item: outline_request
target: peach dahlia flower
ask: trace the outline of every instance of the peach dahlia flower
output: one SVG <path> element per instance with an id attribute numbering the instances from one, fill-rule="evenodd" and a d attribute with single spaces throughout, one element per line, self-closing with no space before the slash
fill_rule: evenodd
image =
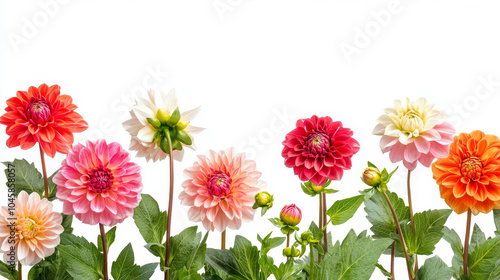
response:
<path id="1" fill-rule="evenodd" d="M 64 230 L 61 225 L 62 221 L 62 217 L 60 213 L 52 212 L 53 204 L 45 198 L 41 199 L 38 193 L 35 192 L 28 195 L 26 191 L 21 191 L 15 201 L 15 217 L 17 218 L 15 230 L 16 241 L 15 248 L 17 259 L 23 265 L 33 266 L 39 262 L 44 258 L 53 254 L 56 246 L 60 243 L 60 235 Z M 4 255 L 4 260 L 6 263 L 11 260 L 8 254 L 12 245 L 9 241 L 11 234 L 11 227 L 8 227 L 12 221 L 7 218 L 14 218 L 7 206 L 2 206 L 0 212 L 0 238 L 1 250 Z"/>
<path id="2" fill-rule="evenodd" d="M 254 161 L 246 159 L 243 153 L 235 154 L 233 148 L 221 152 L 210 151 L 208 156 L 198 156 L 198 161 L 184 171 L 185 177 L 188 179 L 182 183 L 183 190 L 179 195 L 182 205 L 190 206 L 188 214 L 189 219 L 194 222 L 201 221 L 206 229 L 212 231 L 217 230 L 222 232 L 228 227 L 231 229 L 240 229 L 242 221 L 247 222 L 253 219 L 255 211 L 252 207 L 254 203 L 254 195 L 264 186 L 263 182 L 259 180 L 261 173 L 255 170 L 256 166 Z"/>
<path id="3" fill-rule="evenodd" d="M 456 213 L 460 214 L 470 209 L 475 216 L 480 212 L 487 213 L 494 209 L 500 209 L 500 141 L 498 137 L 493 135 L 488 135 L 480 131 L 474 131 L 470 133 L 462 133 L 454 138 L 448 157 L 442 159 L 438 159 L 432 166 L 433 177 L 439 186 L 441 196 L 445 201 Z"/>
<path id="4" fill-rule="evenodd" d="M 377 121 L 379 122 L 373 130 L 373 134 L 382 136 L 380 143 L 380 147 L 383 153 L 389 152 L 390 160 L 394 163 L 402 161 L 405 167 L 410 170 L 414 170 L 419 162 L 424 166 L 429 167 L 435 158 L 442 158 L 448 156 L 448 148 L 452 140 L 455 130 L 451 124 L 442 121 L 446 118 L 446 114 L 434 109 L 434 105 L 429 103 L 425 98 L 421 98 L 411 101 L 408 97 L 402 101 L 398 100 L 394 101 L 395 107 L 385 109 L 385 114 L 380 116 Z"/>
<path id="5" fill-rule="evenodd" d="M 57 198 L 63 202 L 63 213 L 67 215 L 74 215 L 84 223 L 94 225 L 98 223 L 108 226 L 113 226 L 124 221 L 128 217 L 133 215 L 134 208 L 138 206 L 141 199 L 142 186 L 139 166 L 131 161 L 129 153 L 118 143 L 107 144 L 104 139 L 93 142 L 88 141 L 86 146 L 78 144 L 69 152 L 67 158 L 63 160 L 61 168 L 53 180 L 57 185 Z"/>
<path id="6" fill-rule="evenodd" d="M 34 146 L 38 142 L 41 146 L 44 152 L 51 157 L 54 157 L 56 152 L 66 154 L 74 142 L 73 133 L 77 132 L 81 132 L 87 129 L 88 125 L 78 113 L 74 111 L 77 107 L 72 102 L 72 98 L 67 95 L 60 95 L 60 88 L 57 84 L 49 87 L 44 83 L 38 87 L 30 87 L 28 91 L 18 91 L 16 96 L 7 100 L 7 104 L 6 113 L 0 117 L 0 123 L 7 126 L 6 132 L 10 136 L 7 141 L 8 148 L 19 146 L 23 149 L 28 149 Z"/>

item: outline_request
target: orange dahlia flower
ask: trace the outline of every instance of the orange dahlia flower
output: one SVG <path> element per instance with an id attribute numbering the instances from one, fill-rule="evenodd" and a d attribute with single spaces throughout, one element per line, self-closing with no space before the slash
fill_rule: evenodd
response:
<path id="1" fill-rule="evenodd" d="M 74 142 L 73 133 L 77 132 L 81 132 L 87 129 L 88 125 L 78 113 L 73 111 L 78 107 L 72 103 L 72 98 L 67 95 L 60 95 L 60 87 L 55 85 L 48 87 L 45 83 L 37 87 L 30 87 L 28 91 L 18 91 L 16 96 L 7 100 L 7 104 L 6 113 L 0 117 L 0 123 L 7 126 L 6 132 L 10 136 L 7 141 L 7 146 L 11 148 L 19 146 L 23 149 L 29 149 L 39 142 L 44 152 L 51 157 L 54 157 L 56 152 L 62 153 L 66 154 Z"/>
<path id="2" fill-rule="evenodd" d="M 445 201 L 456 213 L 460 214 L 470 209 L 475 216 L 480 212 L 487 213 L 494 209 L 500 209 L 500 141 L 498 137 L 493 135 L 488 135 L 480 131 L 474 131 L 469 134 L 465 133 L 455 136 L 449 150 L 449 154 L 447 158 L 439 159 L 432 165 L 433 176 L 440 188 L 441 196 Z"/>

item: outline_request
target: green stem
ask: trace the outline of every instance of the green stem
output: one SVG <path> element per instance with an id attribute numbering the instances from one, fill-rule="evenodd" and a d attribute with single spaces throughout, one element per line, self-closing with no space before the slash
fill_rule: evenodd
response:
<path id="1" fill-rule="evenodd" d="M 391 210 L 400 238 L 402 246 L 405 256 L 407 267 L 408 272 L 408 276 L 410 280 L 413 280 L 413 274 L 410 263 L 410 258 L 408 254 L 404 239 L 402 233 L 397 215 L 390 200 L 385 191 L 381 193 L 383 193 L 386 200 Z"/>
<path id="2" fill-rule="evenodd" d="M 290 246 L 290 230 L 288 230 L 287 235 L 287 239 L 286 248 L 289 248 Z M 290 258 L 291 257 L 287 257 L 287 262 Z"/>
<path id="3" fill-rule="evenodd" d="M 105 233 L 103 224 L 99 223 L 99 225 L 101 237 L 103 248 L 103 268 L 104 280 L 108 280 L 108 273 L 107 256 L 108 254 L 107 249 L 107 245 Z"/>
<path id="4" fill-rule="evenodd" d="M 407 191 L 409 207 L 410 216 L 412 232 L 415 237 L 415 226 L 413 210 L 412 206 L 412 202 L 411 191 L 410 182 L 411 170 L 408 169 L 407 184 Z M 415 271 L 419 270 L 418 269 L 418 257 L 416 253 L 415 255 Z"/>
<path id="5" fill-rule="evenodd" d="M 321 191 L 318 195 L 319 199 L 319 225 L 318 225 L 321 230 L 324 226 L 323 213 L 322 214 L 323 208 L 323 200 L 322 198 L 323 194 Z M 321 254 L 318 251 L 318 263 L 321 262 L 322 258 Z"/>
<path id="6" fill-rule="evenodd" d="M 48 198 L 49 193 L 48 186 L 48 179 L 46 170 L 46 166 L 44 156 L 44 152 L 41 146 L 42 145 L 39 145 L 40 153 L 42 168 L 44 183 L 44 197 L 47 198 Z"/>
<path id="7" fill-rule="evenodd" d="M 325 253 L 325 256 L 328 251 L 328 246 L 327 229 L 328 223 L 324 222 L 327 220 L 326 215 L 326 193 L 323 193 L 322 198 L 323 196 L 323 207 L 322 211 L 323 217 L 323 231 L 324 239 L 323 243 L 324 249 L 324 255 Z"/>
<path id="8" fill-rule="evenodd" d="M 18 260 L 18 269 L 17 267 L 18 273 L 18 280 L 22 280 L 22 265 Z"/>
<path id="9" fill-rule="evenodd" d="M 466 234 L 464 242 L 463 264 L 463 271 L 465 276 L 469 275 L 468 274 L 468 261 L 469 241 L 470 236 L 471 220 L 471 209 L 469 208 L 467 212 L 467 219 L 466 230 Z"/>
<path id="10" fill-rule="evenodd" d="M 314 259 L 313 248 L 313 244 L 311 243 L 309 244 L 310 248 L 310 275 L 309 280 L 313 280 L 314 278 Z"/>
<path id="11" fill-rule="evenodd" d="M 172 144 L 171 140 L 170 135 L 167 128 L 166 133 L 167 140 L 169 144 L 169 158 L 170 176 L 169 193 L 168 210 L 167 214 L 166 237 L 166 247 L 165 268 L 169 268 L 170 248 L 171 225 L 172 213 L 173 200 L 174 182 L 174 169 Z M 165 270 L 164 279 L 167 280 L 169 279 L 169 270 Z"/>

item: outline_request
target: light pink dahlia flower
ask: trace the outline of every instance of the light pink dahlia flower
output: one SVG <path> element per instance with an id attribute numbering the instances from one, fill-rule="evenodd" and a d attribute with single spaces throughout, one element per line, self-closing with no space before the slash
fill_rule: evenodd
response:
<path id="1" fill-rule="evenodd" d="M 4 259 L 5 263 L 10 263 L 18 260 L 23 265 L 33 266 L 39 262 L 44 258 L 53 254 L 56 246 L 60 243 L 60 234 L 65 230 L 61 225 L 62 221 L 62 217 L 60 213 L 52 212 L 53 204 L 45 198 L 41 199 L 38 193 L 34 192 L 29 195 L 26 191 L 21 191 L 14 202 L 15 206 L 15 213 L 11 213 L 7 206 L 2 206 L 0 212 L 0 238 L 1 250 L 4 255 Z M 15 260 L 12 260 L 8 254 L 12 245 L 15 247 Z M 7 219 L 17 217 L 15 228 L 10 226 L 13 221 Z M 11 243 L 13 239 L 8 238 L 15 232 L 15 244 Z"/>
<path id="2" fill-rule="evenodd" d="M 317 117 L 315 115 L 308 119 L 301 119 L 297 121 L 296 128 L 286 135 L 282 155 L 285 159 L 285 165 L 290 168 L 293 168 L 295 174 L 303 181 L 309 181 L 318 186 L 325 185 L 326 179 L 335 180 L 340 180 L 343 175 L 343 170 L 352 168 L 351 157 L 359 151 L 360 147 L 358 142 L 352 137 L 353 133 L 349 128 L 344 128 L 339 120 L 334 122 L 330 117 Z"/>
<path id="3" fill-rule="evenodd" d="M 208 156 L 198 156 L 198 161 L 184 171 L 187 180 L 182 183 L 183 190 L 179 195 L 182 205 L 190 206 L 188 214 L 190 220 L 196 222 L 201 221 L 206 229 L 212 231 L 217 230 L 222 232 L 228 227 L 231 229 L 240 229 L 242 221 L 247 222 L 253 219 L 255 211 L 252 207 L 254 203 L 254 195 L 264 186 L 263 182 L 259 180 L 261 173 L 255 170 L 256 166 L 255 161 L 245 159 L 245 154 L 241 153 L 235 155 L 233 148 L 221 152 L 210 151 Z"/>
<path id="4" fill-rule="evenodd" d="M 419 162 L 426 167 L 430 167 L 432 161 L 436 158 L 445 158 L 448 154 L 449 145 L 453 142 L 453 137 L 455 130 L 451 124 L 443 121 L 447 116 L 443 112 L 433 109 L 434 105 L 429 103 L 425 98 L 420 98 L 412 101 L 408 98 L 402 101 L 398 100 L 394 101 L 395 107 L 385 109 L 386 114 L 380 116 L 377 121 L 379 122 L 373 131 L 373 134 L 382 136 L 380 143 L 380 147 L 383 153 L 389 152 L 390 160 L 394 163 L 402 160 L 405 167 L 410 170 L 414 170 Z"/>
<path id="5" fill-rule="evenodd" d="M 79 144 L 75 145 L 63 162 L 60 170 L 54 178 L 54 181 L 57 185 L 57 198 L 63 202 L 63 214 L 74 215 L 84 223 L 93 225 L 100 223 L 106 226 L 113 226 L 127 218 L 133 215 L 134 208 L 139 205 L 141 198 L 140 194 L 142 187 L 140 172 L 140 166 L 130 161 L 129 153 L 118 143 L 107 144 L 104 139 L 93 142 L 88 141 L 86 146 Z"/>

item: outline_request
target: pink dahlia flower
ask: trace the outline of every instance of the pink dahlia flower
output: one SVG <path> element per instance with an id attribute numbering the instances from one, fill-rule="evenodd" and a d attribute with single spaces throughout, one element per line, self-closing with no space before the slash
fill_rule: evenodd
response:
<path id="1" fill-rule="evenodd" d="M 60 213 L 52 211 L 53 207 L 52 203 L 45 198 L 41 199 L 38 193 L 34 192 L 29 195 L 26 191 L 21 191 L 14 202 L 15 206 L 15 216 L 17 219 L 15 228 L 9 227 L 12 221 L 7 218 L 13 218 L 10 211 L 7 206 L 2 206 L 0 212 L 0 238 L 1 250 L 4 255 L 4 262 L 17 261 L 24 265 L 32 266 L 38 263 L 44 258 L 53 254 L 56 246 L 60 243 L 60 235 L 64 230 L 61 225 L 62 221 L 62 217 Z M 15 253 L 14 260 L 10 258 L 9 254 L 11 245 L 15 247 Z M 11 243 L 12 239 L 8 239 L 11 235 L 11 229 L 15 234 L 15 244 Z"/>
<path id="2" fill-rule="evenodd" d="M 252 220 L 255 212 L 253 208 L 255 194 L 264 186 L 263 182 L 259 180 L 261 173 L 255 170 L 256 166 L 255 161 L 245 159 L 245 154 L 241 153 L 235 155 L 233 148 L 221 152 L 210 151 L 208 156 L 198 156 L 198 161 L 184 171 L 187 180 L 182 183 L 183 190 L 179 195 L 182 205 L 190 206 L 188 216 L 191 221 L 197 222 L 201 221 L 206 229 L 212 231 L 217 230 L 222 232 L 228 227 L 231 229 L 240 229 L 242 221 L 247 222 Z"/>
<path id="3" fill-rule="evenodd" d="M 402 101 L 396 99 L 394 108 L 388 108 L 385 110 L 386 114 L 380 116 L 377 121 L 379 122 L 373 131 L 373 134 L 382 136 L 380 143 L 380 147 L 383 153 L 389 152 L 390 160 L 394 163 L 402 161 L 405 167 L 410 170 L 414 170 L 419 162 L 426 167 L 429 167 L 434 159 L 447 157 L 449 146 L 453 141 L 453 137 L 455 130 L 451 124 L 443 121 L 447 115 L 437 110 L 433 109 L 434 105 L 427 102 L 426 98 L 420 98 L 411 102 L 409 97 Z"/>
<path id="4" fill-rule="evenodd" d="M 122 222 L 126 218 L 133 215 L 134 208 L 139 205 L 141 198 L 140 194 L 142 187 L 140 172 L 140 166 L 130 161 L 129 153 L 118 143 L 107 144 L 104 139 L 93 142 L 88 141 L 86 146 L 78 144 L 69 152 L 67 157 L 62 163 L 62 167 L 54 178 L 58 189 L 56 194 L 57 198 L 63 202 L 63 214 L 74 215 L 84 223 L 94 225 L 98 223 L 108 226 L 112 226 Z"/>
<path id="5" fill-rule="evenodd" d="M 286 135 L 282 155 L 285 159 L 285 165 L 290 168 L 294 168 L 294 173 L 303 181 L 309 181 L 318 186 L 325 185 L 326 179 L 335 180 L 340 180 L 343 175 L 343 170 L 350 169 L 352 165 L 351 161 L 351 157 L 360 150 L 359 143 L 352 137 L 353 133 L 350 129 L 343 127 L 340 121 L 334 121 L 329 117 L 318 117 L 314 115 L 309 119 L 301 119 L 297 121 L 296 128 Z"/>

